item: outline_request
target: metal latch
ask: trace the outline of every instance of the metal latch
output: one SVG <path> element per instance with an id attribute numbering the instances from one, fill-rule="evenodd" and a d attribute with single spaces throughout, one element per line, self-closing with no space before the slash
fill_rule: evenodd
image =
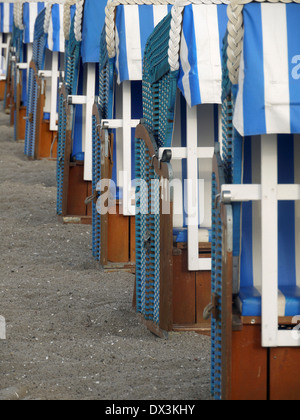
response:
<path id="1" fill-rule="evenodd" d="M 85 204 L 86 206 L 92 203 L 92 202 L 96 203 L 98 199 L 98 192 L 96 189 L 93 194 L 85 199 Z"/>
<path id="2" fill-rule="evenodd" d="M 203 318 L 206 320 L 208 320 L 211 316 L 215 319 L 217 320 L 219 318 L 218 301 L 218 295 L 214 293 L 213 295 L 212 293 L 212 301 L 209 305 L 208 304 L 204 310 L 203 314 Z"/>
<path id="3" fill-rule="evenodd" d="M 147 230 L 144 238 L 144 247 L 147 254 L 149 254 L 151 250 L 151 233 L 148 231 Z"/>

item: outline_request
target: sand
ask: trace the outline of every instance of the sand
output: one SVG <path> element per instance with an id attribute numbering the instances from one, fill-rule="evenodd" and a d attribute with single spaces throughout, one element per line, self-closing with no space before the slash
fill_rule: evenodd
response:
<path id="1" fill-rule="evenodd" d="M 141 324 L 132 306 L 134 276 L 127 273 L 105 273 L 96 266 L 91 253 L 91 226 L 61 225 L 56 218 L 56 193 L 55 162 L 41 161 L 28 161 L 23 154 L 24 145 L 13 141 L 13 128 L 9 126 L 9 118 L 0 110 L 0 315 L 6 319 L 7 333 L 6 340 L 0 340 L 0 399 L 9 399 L 9 392 L 15 398 L 20 389 L 20 399 L 39 400 L 203 400 L 210 399 L 210 338 L 193 333 L 171 334 L 168 340 L 157 338 Z"/>

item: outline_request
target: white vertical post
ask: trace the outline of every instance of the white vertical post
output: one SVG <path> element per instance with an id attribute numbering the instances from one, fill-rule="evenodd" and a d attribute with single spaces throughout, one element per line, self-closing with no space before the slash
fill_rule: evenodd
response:
<path id="1" fill-rule="evenodd" d="M 6 60 L 6 68 L 7 70 L 9 55 L 9 50 L 11 39 L 11 34 L 7 34 L 6 43 L 6 56 L 5 54 Z M 6 77 L 8 76 L 6 73 Z"/>
<path id="2" fill-rule="evenodd" d="M 277 192 L 278 186 L 277 135 L 264 135 L 261 139 L 261 166 L 262 210 L 262 347 L 276 347 L 278 344 L 277 340 L 278 332 L 278 200 Z"/>
<path id="3" fill-rule="evenodd" d="M 199 201 L 198 166 L 198 150 L 197 115 L 197 107 L 190 107 L 187 104 L 187 200 L 188 228 L 188 271 L 211 270 L 211 259 L 207 258 L 199 259 L 199 240 L 198 236 L 199 222 Z"/>
<path id="4" fill-rule="evenodd" d="M 4 60 L 4 51 L 5 45 L 3 43 L 3 35 L 1 32 L 0 37 L 0 48 L 1 58 L 0 56 L 1 62 L 1 69 L 0 80 L 3 80 L 4 78 L 4 74 L 3 76 L 2 70 L 6 70 L 4 68 L 5 65 Z"/>
<path id="5" fill-rule="evenodd" d="M 58 52 L 52 52 L 52 57 L 51 78 L 51 95 L 50 108 L 51 106 L 50 115 L 50 131 L 57 131 L 58 128 L 56 123 L 57 119 L 57 102 L 58 80 Z"/>
<path id="6" fill-rule="evenodd" d="M 30 43 L 28 43 L 27 46 L 27 79 L 26 77 L 27 83 L 27 90 L 28 92 L 29 75 L 29 69 L 30 63 L 32 59 L 33 53 L 33 45 Z"/>
<path id="7" fill-rule="evenodd" d="M 85 181 L 92 181 L 92 114 L 95 97 L 96 71 L 96 67 L 94 63 L 87 63 L 87 71 L 86 94 L 86 111 L 85 116 L 87 117 L 83 120 L 85 125 L 85 148 L 84 146 L 85 153 L 84 176 Z"/>
<path id="8" fill-rule="evenodd" d="M 131 153 L 132 144 L 131 143 L 131 131 L 132 127 L 131 120 L 131 81 L 126 81 L 122 83 L 123 101 L 122 107 L 123 111 L 123 171 L 122 176 L 123 198 L 123 215 L 129 216 L 131 215 L 135 215 L 135 206 L 132 206 L 131 201 L 131 172 L 132 168 Z"/>

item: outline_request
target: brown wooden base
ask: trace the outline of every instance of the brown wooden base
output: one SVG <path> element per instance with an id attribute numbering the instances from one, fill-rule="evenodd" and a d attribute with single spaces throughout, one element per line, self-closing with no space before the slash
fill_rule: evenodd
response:
<path id="1" fill-rule="evenodd" d="M 50 121 L 43 120 L 40 128 L 39 135 L 36 140 L 37 144 L 36 151 L 37 149 L 37 159 L 56 160 L 57 156 L 57 132 L 50 131 Z"/>
<path id="2" fill-rule="evenodd" d="M 10 125 L 13 126 L 14 126 L 15 114 L 15 108 L 16 110 L 15 105 L 13 101 L 9 104 L 10 114 Z"/>
<path id="3" fill-rule="evenodd" d="M 24 119 L 26 116 L 26 111 L 27 113 L 26 107 L 22 106 L 19 110 L 19 114 L 17 123 L 18 125 L 17 129 L 18 137 L 16 140 L 25 140 L 26 122 L 26 120 Z"/>
<path id="4" fill-rule="evenodd" d="M 0 83 L 0 101 L 3 101 L 4 99 L 5 94 L 5 90 L 6 80 L 1 80 Z"/>
<path id="5" fill-rule="evenodd" d="M 86 205 L 85 202 L 86 198 L 90 196 L 92 191 L 92 182 L 84 181 L 84 170 L 83 163 L 72 163 L 68 169 L 69 170 L 68 183 L 68 189 L 66 189 L 65 194 L 63 198 L 63 205 L 64 209 L 62 216 L 59 216 L 58 220 L 64 223 L 77 224 L 92 224 L 92 204 Z"/>
<path id="6" fill-rule="evenodd" d="M 165 278 L 161 276 L 161 290 L 164 290 L 160 297 L 160 324 L 159 326 L 150 321 L 147 321 L 140 316 L 143 322 L 151 332 L 160 337 L 165 337 L 171 332 L 187 332 L 192 331 L 204 335 L 210 335 L 211 329 L 211 324 L 210 320 L 204 320 L 203 315 L 204 310 L 211 298 L 211 271 L 200 271 L 194 272 L 188 271 L 187 249 L 182 249 L 174 248 L 173 253 L 172 274 L 170 284 L 166 285 Z M 210 257 L 210 255 L 205 254 L 205 257 Z"/>
<path id="7" fill-rule="evenodd" d="M 133 274 L 135 274 L 136 270 L 136 266 L 135 263 L 112 263 L 108 262 L 108 264 L 103 266 L 99 265 L 105 272 L 118 272 L 122 271 L 123 272 L 127 272 Z"/>
<path id="8" fill-rule="evenodd" d="M 117 204 L 116 209 L 116 214 L 109 214 L 108 219 L 107 258 L 109 263 L 121 263 L 126 264 L 135 265 L 136 252 L 135 249 L 135 217 L 127 216 L 120 214 L 120 206 L 121 205 Z"/>
<path id="9" fill-rule="evenodd" d="M 259 325 L 244 325 L 242 331 L 233 331 L 232 342 L 232 388 L 227 397 L 232 400 L 300 400 L 300 348 L 261 348 L 261 329 Z"/>
<path id="10" fill-rule="evenodd" d="M 173 330 L 175 326 L 182 328 L 185 326 L 190 329 L 192 324 L 195 329 L 203 328 L 206 330 L 210 330 L 210 321 L 205 321 L 203 318 L 203 313 L 205 308 L 210 300 L 211 292 L 211 271 L 201 271 L 193 272 L 187 270 L 188 265 L 187 250 L 181 250 L 178 255 L 173 256 Z"/>

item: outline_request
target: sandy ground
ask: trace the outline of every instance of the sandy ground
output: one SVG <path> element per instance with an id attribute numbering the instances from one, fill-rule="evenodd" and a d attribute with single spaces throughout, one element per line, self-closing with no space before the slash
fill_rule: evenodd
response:
<path id="1" fill-rule="evenodd" d="M 0 315 L 6 318 L 8 339 L 0 341 L 0 390 L 13 386 L 22 387 L 28 392 L 26 399 L 44 399 L 155 400 L 204 400 L 210 398 L 210 339 L 193 333 L 174 334 L 167 340 L 156 338 L 139 321 L 132 307 L 134 276 L 124 273 L 108 274 L 98 270 L 91 256 L 91 228 L 86 226 L 64 225 L 59 224 L 56 217 L 56 192 L 55 163 L 46 161 L 32 162 L 24 158 L 23 145 L 13 142 L 13 128 L 8 127 L 8 117 L 0 110 Z"/>

